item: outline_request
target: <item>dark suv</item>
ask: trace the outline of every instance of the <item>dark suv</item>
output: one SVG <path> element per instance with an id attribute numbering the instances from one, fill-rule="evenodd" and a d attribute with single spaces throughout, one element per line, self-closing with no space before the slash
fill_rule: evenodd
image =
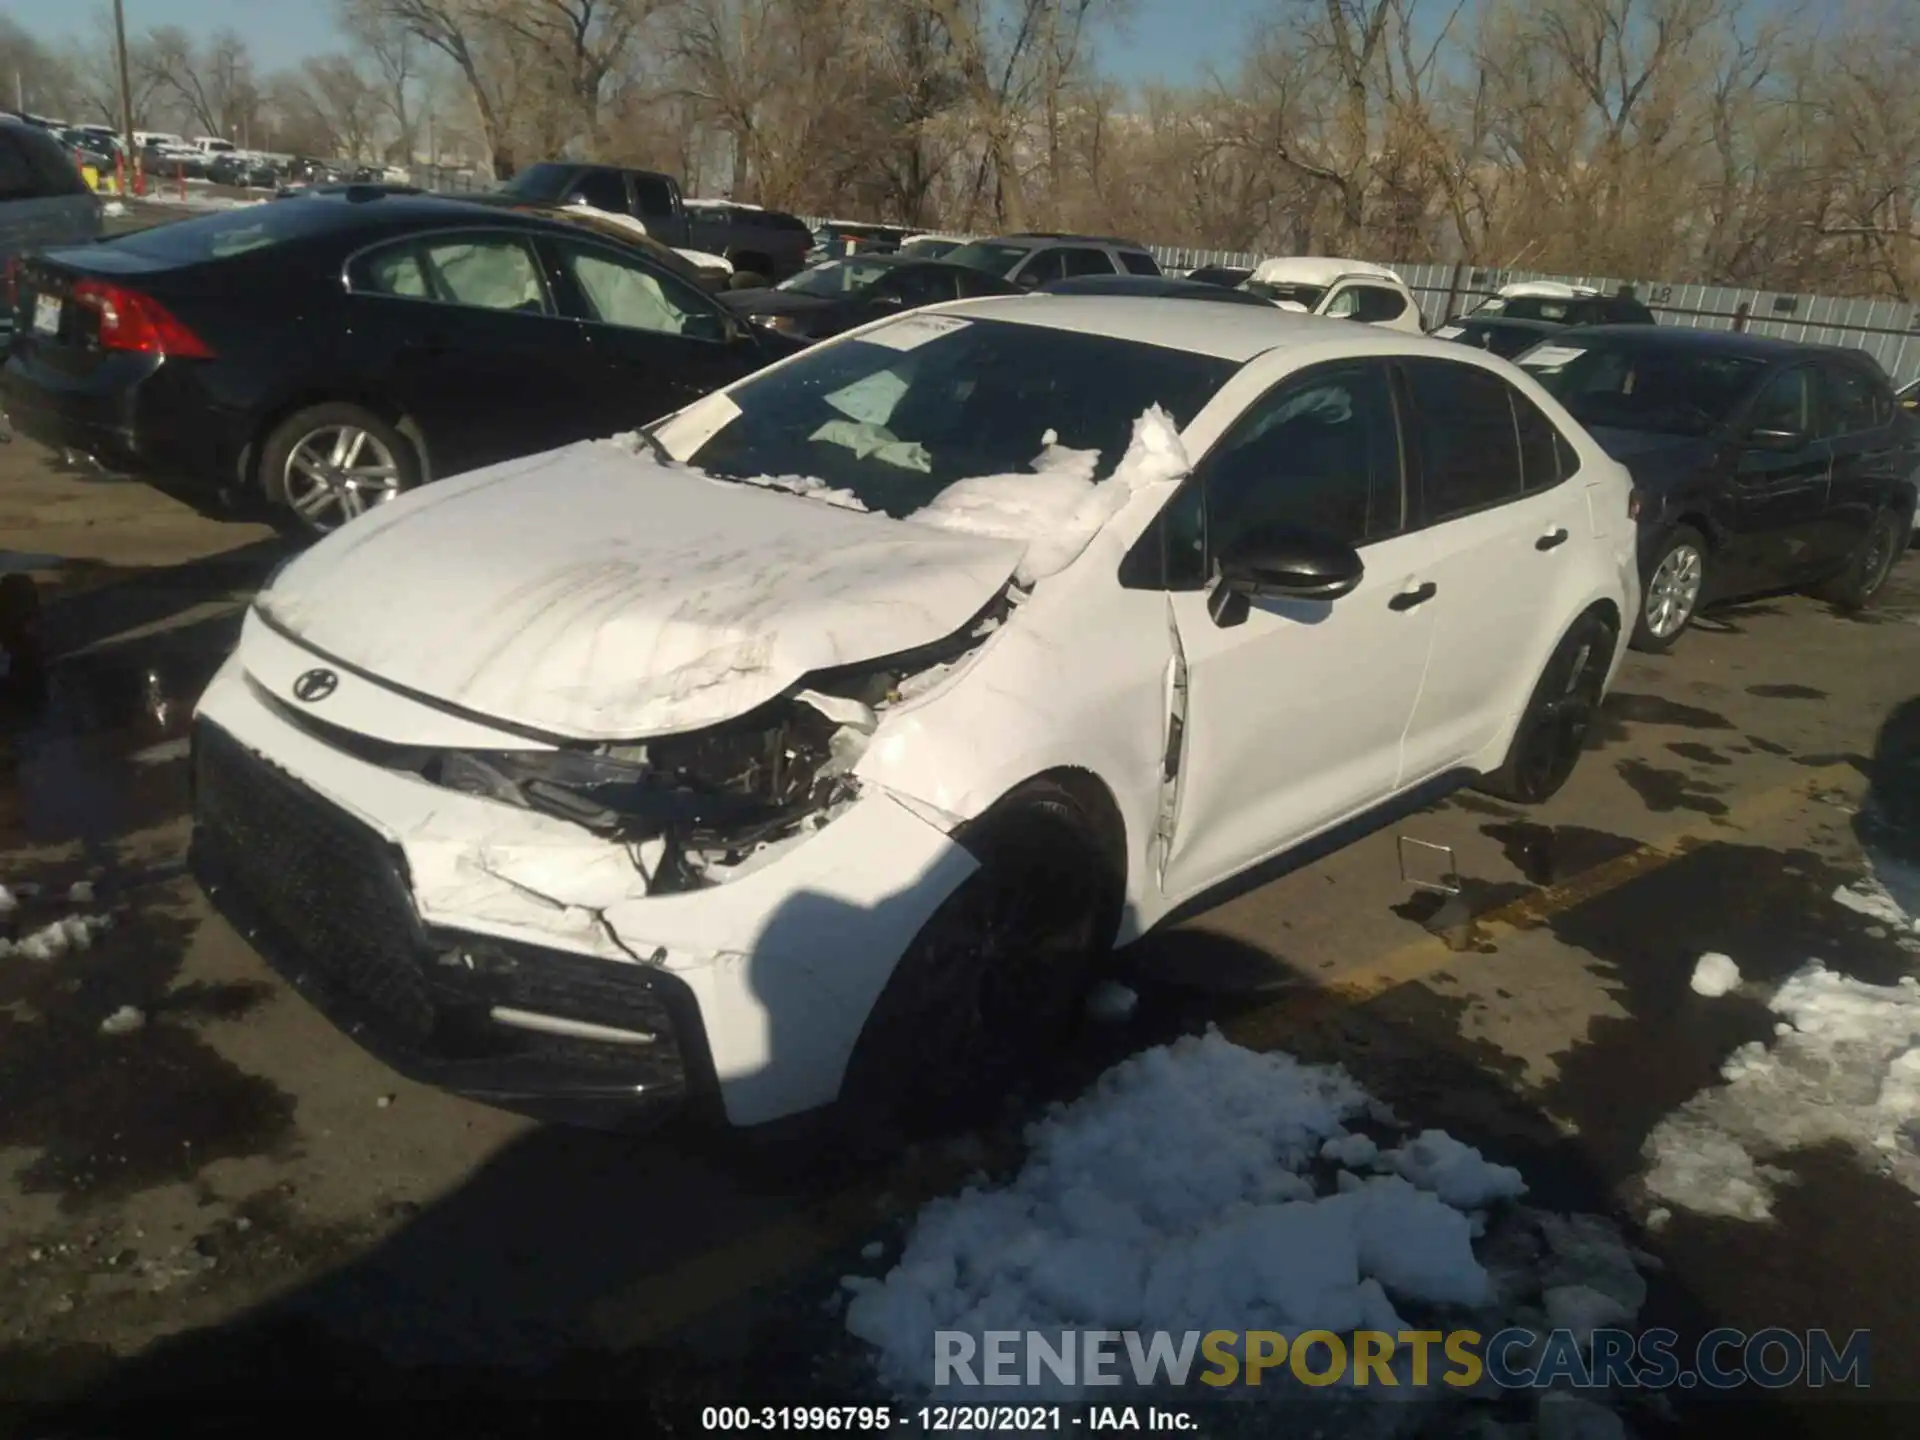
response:
<path id="1" fill-rule="evenodd" d="M 100 235 L 101 205 L 64 147 L 47 130 L 0 114 L 0 338 L 11 330 L 13 261 L 22 254 L 50 247 L 93 241 Z"/>
<path id="2" fill-rule="evenodd" d="M 1155 276 L 1163 273 L 1151 254 L 1139 243 L 1114 237 L 1087 236 L 1048 232 L 1025 232 L 970 242 L 947 254 L 946 262 L 969 265 L 1012 281 L 1023 289 L 1034 289 L 1052 282 L 1084 276 L 1123 274 Z"/>

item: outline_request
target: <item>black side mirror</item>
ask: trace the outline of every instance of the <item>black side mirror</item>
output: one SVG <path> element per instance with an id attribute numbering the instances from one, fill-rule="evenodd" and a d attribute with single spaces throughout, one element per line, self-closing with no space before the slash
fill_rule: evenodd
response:
<path id="1" fill-rule="evenodd" d="M 1746 443 L 1748 449 L 1776 453 L 1792 453 L 1803 449 L 1809 442 L 1809 437 L 1805 432 L 1785 429 L 1761 428 L 1749 433 Z"/>
<path id="2" fill-rule="evenodd" d="M 1253 597 L 1330 601 L 1350 593 L 1364 578 L 1364 563 L 1353 546 L 1323 534 L 1292 527 L 1272 527 L 1238 536 L 1218 558 L 1218 578 L 1208 602 L 1210 616 L 1223 628 L 1244 622 Z"/>

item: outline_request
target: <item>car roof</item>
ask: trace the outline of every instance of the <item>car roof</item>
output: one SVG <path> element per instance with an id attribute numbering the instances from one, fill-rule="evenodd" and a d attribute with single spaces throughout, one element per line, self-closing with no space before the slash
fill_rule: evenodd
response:
<path id="1" fill-rule="evenodd" d="M 1498 292 L 1498 298 L 1554 298 L 1565 299 L 1598 297 L 1600 293 L 1597 288 L 1554 281 L 1521 281 L 1502 286 Z"/>
<path id="2" fill-rule="evenodd" d="M 1264 258 L 1254 269 L 1252 278 L 1256 283 L 1278 284 L 1293 283 L 1325 286 L 1344 276 L 1364 276 L 1390 280 L 1402 284 L 1401 277 L 1391 269 L 1368 262 L 1335 257 L 1313 256 L 1293 256 Z"/>
<path id="3" fill-rule="evenodd" d="M 1102 335 L 1138 343 L 1176 349 L 1242 363 L 1268 351 L 1292 345 L 1315 345 L 1343 339 L 1359 354 L 1409 353 L 1457 358 L 1465 347 L 1347 321 L 1284 311 L 1277 307 L 1193 303 L 1183 298 L 1124 295 L 1058 295 L 1039 292 L 952 302 L 913 313 L 942 313 Z"/>
<path id="4" fill-rule="evenodd" d="M 1577 338 L 1634 340 L 1643 347 L 1740 356 L 1774 362 L 1799 356 L 1832 355 L 1854 360 L 1871 359 L 1863 352 L 1849 347 L 1821 345 L 1744 332 L 1639 324 L 1610 324 L 1559 328 L 1555 336 L 1556 343 L 1573 343 Z"/>
<path id="5" fill-rule="evenodd" d="M 1104 295 L 1199 299 L 1273 309 L 1271 302 L 1250 293 L 1172 276 L 1128 275 L 1113 274 L 1079 276 L 1051 282 L 1039 288 L 1041 294 Z"/>

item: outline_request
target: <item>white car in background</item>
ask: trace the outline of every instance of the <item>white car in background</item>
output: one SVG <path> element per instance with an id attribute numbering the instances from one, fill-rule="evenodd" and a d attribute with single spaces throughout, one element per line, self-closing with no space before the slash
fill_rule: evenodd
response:
<path id="1" fill-rule="evenodd" d="M 436 483 L 369 512 L 293 560 L 262 590 L 196 714 L 194 869 L 218 908 L 349 1033 L 408 1073 L 484 1099 L 597 1121 L 698 1094 L 740 1126 L 833 1102 L 937 1115 L 989 1098 L 1074 1021 L 1107 953 L 1305 845 L 1365 829 L 1401 805 L 1469 781 L 1523 804 L 1551 796 L 1574 768 L 1639 606 L 1628 475 L 1526 374 L 1457 345 L 1254 307 L 1045 295 L 967 301 L 889 318 L 776 363 L 637 434 L 569 447 Z"/>
<path id="2" fill-rule="evenodd" d="M 1264 259 L 1238 288 L 1258 294 L 1287 309 L 1335 319 L 1355 320 L 1415 335 L 1423 333 L 1424 325 L 1418 303 L 1400 276 L 1391 269 L 1366 262 L 1339 258 L 1298 256 Z"/>

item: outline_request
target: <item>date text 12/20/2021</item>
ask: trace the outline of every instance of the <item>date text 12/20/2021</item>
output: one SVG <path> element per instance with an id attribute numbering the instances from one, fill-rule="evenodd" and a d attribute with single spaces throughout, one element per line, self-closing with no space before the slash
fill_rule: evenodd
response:
<path id="1" fill-rule="evenodd" d="M 1069 1409 L 1058 1406 L 974 1405 L 937 1405 L 908 1408 L 881 1405 L 813 1406 L 709 1406 L 702 1410 L 702 1428 L 707 1431 L 878 1432 L 893 1430 L 924 1433 L 1153 1431 L 1162 1432 L 1194 1432 L 1198 1424 L 1187 1412 L 1153 1406 L 1114 1405 Z"/>

